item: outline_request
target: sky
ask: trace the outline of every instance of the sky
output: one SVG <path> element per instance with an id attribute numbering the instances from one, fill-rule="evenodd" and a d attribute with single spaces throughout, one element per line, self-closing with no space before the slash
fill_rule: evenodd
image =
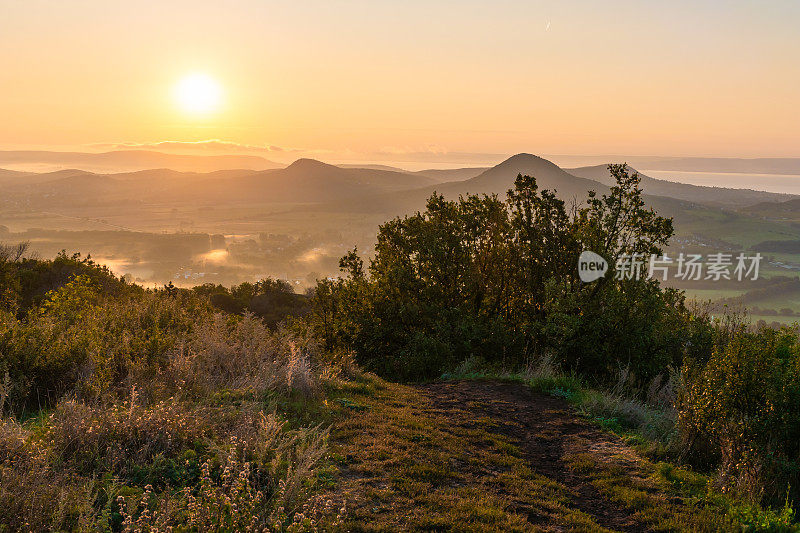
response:
<path id="1" fill-rule="evenodd" d="M 170 1 L 0 0 L 0 147 L 94 150 L 123 145 L 151 147 L 161 142 L 182 143 L 219 139 L 210 149 L 259 151 L 278 161 L 300 152 L 338 159 L 424 158 L 467 159 L 475 154 L 611 154 L 800 158 L 800 1 L 529 1 L 345 0 L 305 1 L 231 0 L 224 2 Z M 213 80 L 220 97 L 211 111 L 188 110 L 176 97 L 176 86 L 193 75 Z"/>

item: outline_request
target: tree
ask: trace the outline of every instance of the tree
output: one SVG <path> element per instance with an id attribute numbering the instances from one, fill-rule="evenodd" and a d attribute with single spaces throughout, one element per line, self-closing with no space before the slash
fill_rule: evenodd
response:
<path id="1" fill-rule="evenodd" d="M 489 361 L 520 363 L 533 352 L 556 351 L 565 367 L 611 374 L 621 365 L 638 365 L 644 375 L 651 372 L 648 358 L 660 364 L 675 357 L 682 347 L 669 332 L 682 317 L 682 297 L 649 280 L 614 280 L 612 275 L 588 288 L 577 278 L 577 261 L 581 250 L 590 249 L 610 259 L 621 253 L 658 253 L 672 233 L 671 221 L 646 208 L 636 173 L 630 175 L 623 164 L 608 167 L 617 184 L 601 197 L 590 191 L 586 204 L 569 207 L 551 191 L 539 191 L 534 177 L 518 175 L 504 203 L 495 195 L 470 195 L 451 201 L 435 193 L 428 200 L 425 211 L 390 221 L 379 227 L 374 257 L 366 270 L 355 249 L 339 262 L 346 279 L 319 282 L 314 300 L 315 320 L 327 345 L 353 349 L 364 366 L 394 378 L 419 379 L 432 377 L 467 357 L 478 355 Z"/>

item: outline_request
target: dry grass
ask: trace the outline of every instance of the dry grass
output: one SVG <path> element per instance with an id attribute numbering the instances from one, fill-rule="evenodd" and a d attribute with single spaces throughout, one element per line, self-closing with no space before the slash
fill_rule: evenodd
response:
<path id="1" fill-rule="evenodd" d="M 147 407 L 126 403 L 111 408 L 94 407 L 72 400 L 61 403 L 39 426 L 26 430 L 11 420 L 4 420 L 0 434 L 0 523 L 31 530 L 74 530 L 115 523 L 126 530 L 161 531 L 189 522 L 195 531 L 284 529 L 295 523 L 293 527 L 313 530 L 309 517 L 323 513 L 319 506 L 303 508 L 313 494 L 318 469 L 326 463 L 328 432 L 317 426 L 290 430 L 277 415 L 259 410 L 256 405 L 210 408 L 189 403 L 163 402 Z M 114 478 L 97 479 L 110 474 Z"/>
<path id="2" fill-rule="evenodd" d="M 319 374 L 315 365 L 321 370 L 325 365 L 320 346 L 309 338 L 296 336 L 286 331 L 272 332 L 253 316 L 248 315 L 236 320 L 220 314 L 216 314 L 207 318 L 199 324 L 188 338 L 169 354 L 169 364 L 166 373 L 172 384 L 178 389 L 201 397 L 222 389 L 250 390 L 260 392 L 268 391 L 297 392 L 306 397 L 314 396 L 320 392 Z"/>

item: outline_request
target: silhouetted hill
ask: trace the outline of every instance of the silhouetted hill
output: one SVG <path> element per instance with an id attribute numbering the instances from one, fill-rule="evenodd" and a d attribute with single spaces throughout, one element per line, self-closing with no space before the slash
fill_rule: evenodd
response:
<path id="1" fill-rule="evenodd" d="M 376 164 L 337 164 L 336 166 L 343 168 L 356 168 L 376 170 L 385 170 L 408 173 L 412 173 L 405 169 L 388 165 Z"/>
<path id="2" fill-rule="evenodd" d="M 241 204 L 285 202 L 294 203 L 315 203 L 418 188 L 435 183 L 434 179 L 404 172 L 357 168 L 343 168 L 311 159 L 300 159 L 285 168 L 263 171 L 255 171 L 244 169 L 224 170 L 208 173 L 181 172 L 170 169 L 156 169 L 114 174 L 101 174 L 78 170 L 68 170 L 39 174 L 16 174 L 6 179 L 8 197 L 24 198 L 28 202 L 51 202 L 56 196 L 66 203 L 77 197 L 83 204 L 98 200 L 106 202 L 128 198 L 165 203 L 199 202 L 217 204 L 225 203 Z"/>
<path id="3" fill-rule="evenodd" d="M 11 178 L 6 178 L 3 183 L 7 200 L 23 200 L 31 205 L 48 204 L 69 206 L 76 202 L 85 205 L 118 201 L 139 201 L 178 202 L 192 195 L 191 191 L 204 182 L 215 181 L 221 182 L 255 173 L 251 170 L 225 170 L 208 173 L 182 172 L 169 169 L 156 169 L 114 174 L 102 174 L 74 169 L 67 169 L 46 173 L 21 173 Z"/>
<path id="4" fill-rule="evenodd" d="M 433 192 L 438 192 L 451 199 L 467 193 L 478 194 L 496 193 L 501 198 L 505 198 L 506 191 L 511 188 L 517 175 L 526 174 L 536 177 L 540 188 L 554 190 L 565 201 L 584 202 L 590 189 L 602 194 L 609 191 L 610 176 L 606 166 L 594 168 L 592 175 L 607 182 L 603 183 L 585 177 L 575 176 L 545 159 L 529 154 L 518 154 L 475 177 L 457 182 L 443 183 L 408 191 L 333 201 L 305 208 L 310 212 L 361 215 L 378 222 L 424 210 L 426 201 Z M 676 198 L 651 194 L 644 194 L 644 201 L 664 217 L 673 217 L 677 235 L 681 235 L 684 239 L 701 234 L 710 238 L 723 238 L 743 249 L 766 238 L 787 238 L 787 228 L 783 225 L 759 219 L 722 207 L 695 202 L 681 186 L 670 190 L 682 197 Z M 735 196 L 742 191 L 722 190 Z"/>
<path id="5" fill-rule="evenodd" d="M 0 169 L 0 186 L 4 186 L 11 185 L 18 183 L 31 173 L 4 169 Z"/>
<path id="6" fill-rule="evenodd" d="M 548 160 L 528 153 L 522 153 L 513 156 L 473 178 L 460 182 L 453 183 L 441 188 L 442 193 L 453 191 L 492 193 L 504 195 L 507 190 L 513 187 L 514 180 L 518 174 L 534 176 L 540 189 L 555 190 L 561 198 L 570 199 L 574 197 L 585 198 L 587 190 L 596 190 L 600 192 L 607 188 L 596 181 L 575 176 L 567 172 Z"/>
<path id="7" fill-rule="evenodd" d="M 594 190 L 600 193 L 607 191 L 608 187 L 596 181 L 573 176 L 546 159 L 530 154 L 517 154 L 472 178 L 464 180 L 436 184 L 411 190 L 402 191 L 392 194 L 377 194 L 353 201 L 349 199 L 338 201 L 332 200 L 320 209 L 335 211 L 348 211 L 379 214 L 390 217 L 411 213 L 424 208 L 426 200 L 434 191 L 450 199 L 456 199 L 459 195 L 474 194 L 496 194 L 504 199 L 507 191 L 513 187 L 515 179 L 519 174 L 536 176 L 540 189 L 555 190 L 560 197 L 568 201 L 574 199 L 585 200 L 587 191 Z"/>
<path id="8" fill-rule="evenodd" d="M 640 173 L 642 190 L 645 194 L 662 196 L 712 205 L 734 207 L 751 205 L 761 202 L 779 202 L 792 198 L 793 195 L 766 192 L 747 189 L 736 189 L 693 185 L 679 183 L 653 178 Z M 569 174 L 594 180 L 609 185 L 613 183 L 606 164 L 568 169 Z"/>
<path id="9" fill-rule="evenodd" d="M 219 198 L 239 202 L 299 202 L 306 203 L 325 202 L 382 193 L 407 190 L 434 183 L 433 179 L 403 172 L 358 168 L 343 168 L 311 159 L 300 159 L 285 168 L 260 172 L 236 178 L 230 178 L 223 181 L 208 180 L 198 185 L 195 195 L 215 195 Z"/>

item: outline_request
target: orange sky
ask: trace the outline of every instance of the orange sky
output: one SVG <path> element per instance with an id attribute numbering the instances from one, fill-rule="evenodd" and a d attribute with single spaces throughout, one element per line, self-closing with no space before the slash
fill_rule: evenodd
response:
<path id="1" fill-rule="evenodd" d="M 185 0 L 158 2 L 0 0 L 0 147 L 87 148 L 97 144 L 219 139 L 234 143 L 274 146 L 337 157 L 366 157 L 375 153 L 515 153 L 699 155 L 800 157 L 800 3 L 791 1 L 751 2 L 681 2 L 629 1 L 585 2 L 363 1 L 277 2 L 261 0 L 198 3 Z M 223 101 L 215 114 L 189 114 L 175 103 L 173 87 L 191 73 L 203 73 L 219 82 Z"/>

